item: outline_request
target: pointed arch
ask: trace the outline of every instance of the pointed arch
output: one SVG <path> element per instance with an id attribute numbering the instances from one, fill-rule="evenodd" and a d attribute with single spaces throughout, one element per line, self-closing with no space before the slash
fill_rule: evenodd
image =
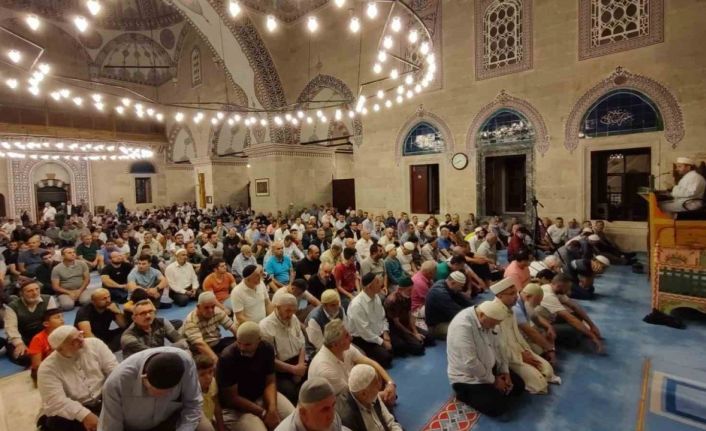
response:
<path id="1" fill-rule="evenodd" d="M 587 110 L 591 108 L 596 101 L 610 91 L 621 89 L 631 89 L 639 91 L 647 96 L 654 102 L 662 116 L 664 124 L 664 134 L 667 141 L 675 148 L 685 135 L 682 111 L 675 96 L 662 84 L 648 77 L 631 73 L 619 66 L 612 74 L 588 90 L 574 105 L 567 119 L 565 130 L 565 138 L 564 147 L 572 153 L 578 146 L 581 121 Z"/>
<path id="2" fill-rule="evenodd" d="M 474 118 L 467 132 L 466 139 L 466 148 L 469 155 L 474 153 L 477 147 L 480 129 L 491 116 L 501 109 L 509 109 L 517 111 L 525 117 L 531 123 L 535 130 L 535 148 L 542 156 L 548 151 L 550 144 L 550 137 L 548 133 L 546 125 L 541 115 L 538 111 L 532 104 L 525 100 L 511 96 L 504 90 L 501 91 L 492 102 L 483 107 Z"/>
<path id="3" fill-rule="evenodd" d="M 192 146 L 195 157 L 198 157 L 197 147 L 196 142 L 190 129 L 187 125 L 178 123 L 173 126 L 168 135 L 168 144 L 166 150 L 166 161 L 169 163 L 174 163 L 173 156 L 174 148 L 177 143 L 176 139 L 179 135 L 183 130 L 187 135 L 187 139 L 189 139 Z M 189 143 L 186 143 L 187 146 Z"/>
<path id="4" fill-rule="evenodd" d="M 96 57 L 94 63 L 97 69 L 97 73 L 99 78 L 113 79 L 149 85 L 161 85 L 174 77 L 174 63 L 168 52 L 156 41 L 140 33 L 124 33 L 107 42 Z M 124 69 L 105 68 L 106 64 L 115 53 L 122 54 L 129 47 L 135 47 L 131 57 L 138 58 L 136 66 L 140 66 L 138 57 L 153 58 L 149 62 L 154 61 L 157 66 L 170 66 L 159 74 L 155 70 L 143 77 L 141 69 L 135 69 L 133 73 L 128 74 L 131 65 L 126 64 Z M 144 53 L 138 56 L 138 45 Z"/>
<path id="5" fill-rule="evenodd" d="M 423 105 L 419 105 L 414 114 L 409 117 L 399 129 L 396 137 L 395 160 L 397 165 L 399 165 L 403 155 L 404 142 L 409 132 L 422 122 L 429 124 L 438 130 L 441 134 L 445 144 L 445 148 L 443 154 L 445 154 L 447 161 L 451 160 L 455 146 L 454 138 L 449 127 L 443 119 L 437 115 L 425 109 Z"/>

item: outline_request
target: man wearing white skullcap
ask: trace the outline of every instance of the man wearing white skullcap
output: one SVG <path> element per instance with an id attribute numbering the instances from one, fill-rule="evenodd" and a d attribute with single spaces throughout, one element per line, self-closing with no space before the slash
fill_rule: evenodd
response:
<path id="1" fill-rule="evenodd" d="M 169 295 L 176 305 L 182 307 L 187 305 L 191 299 L 195 298 L 196 292 L 199 287 L 199 281 L 196 273 L 193 267 L 188 261 L 188 254 L 185 248 L 181 248 L 175 252 L 175 261 L 169 264 L 165 270 L 165 274 L 169 287 Z"/>
<path id="2" fill-rule="evenodd" d="M 280 288 L 273 297 L 274 312 L 259 322 L 262 338 L 275 347 L 275 367 L 278 391 L 287 397 L 292 403 L 296 404 L 300 386 L 307 374 L 307 367 L 305 351 L 305 340 L 300 323 L 296 315 L 298 303 L 296 297 Z"/>
<path id="3" fill-rule="evenodd" d="M 462 310 L 472 305 L 469 297 L 462 292 L 466 284 L 466 277 L 464 273 L 460 271 L 454 271 L 444 280 L 440 280 L 433 284 L 426 297 L 424 309 L 425 315 L 425 322 L 429 328 L 429 332 L 436 338 L 442 340 L 446 338 L 448 326 L 452 319 Z"/>
<path id="4" fill-rule="evenodd" d="M 398 247 L 396 256 L 400 263 L 404 272 L 405 271 L 408 277 L 411 277 L 417 270 L 416 266 L 413 261 L 413 253 L 416 248 L 414 242 L 407 241 Z"/>
<path id="5" fill-rule="evenodd" d="M 681 178 L 671 191 L 672 200 L 659 202 L 661 209 L 666 212 L 678 212 L 691 211 L 699 209 L 704 205 L 703 197 L 706 190 L 706 179 L 696 170 L 697 164 L 694 160 L 686 157 L 678 157 L 675 165 L 677 173 Z"/>
<path id="6" fill-rule="evenodd" d="M 384 306 L 379 294 L 382 290 L 383 284 L 382 279 L 369 272 L 362 279 L 363 290 L 351 302 L 348 308 L 349 328 L 355 345 L 363 350 L 365 354 L 376 361 L 385 368 L 390 368 L 392 360 L 392 346 L 389 331 L 389 324 L 386 318 Z"/>
<path id="7" fill-rule="evenodd" d="M 506 307 L 508 317 L 500 323 L 500 332 L 501 344 L 509 363 L 510 370 L 516 373 L 524 381 L 526 390 L 531 393 L 547 393 L 548 382 L 556 381 L 554 375 L 553 368 L 545 359 L 534 353 L 520 331 L 512 309 L 518 298 L 518 286 L 510 279 L 511 283 L 498 283 L 490 288 L 497 297 L 494 301 L 502 304 Z"/>
<path id="8" fill-rule="evenodd" d="M 540 285 L 535 283 L 530 283 L 524 287 L 520 293 L 520 297 L 517 302 L 512 308 L 513 313 L 519 329 L 527 340 L 532 351 L 540 355 L 547 360 L 550 364 L 555 365 L 556 357 L 555 343 L 556 335 L 553 327 L 549 321 L 538 314 L 535 310 L 541 304 L 544 294 Z"/>
<path id="9" fill-rule="evenodd" d="M 54 350 L 41 364 L 38 371 L 38 389 L 42 400 L 41 413 L 44 418 L 47 429 L 77 429 L 96 430 L 101 407 L 101 390 L 108 375 L 118 364 L 116 358 L 104 342 L 97 338 L 84 339 L 82 333 L 72 326 L 65 325 L 53 330 L 48 339 L 50 345 Z"/>
<path id="10" fill-rule="evenodd" d="M 336 409 L 344 425 L 352 430 L 381 431 L 403 431 L 402 427 L 395 419 L 381 400 L 378 393 L 380 385 L 378 374 L 372 366 L 365 364 L 360 364 L 353 367 L 350 373 L 348 382 L 349 390 L 340 394 L 337 400 Z"/>
<path id="11" fill-rule="evenodd" d="M 384 248 L 386 256 L 384 260 L 385 273 L 386 275 L 388 289 L 392 289 L 394 285 L 397 286 L 400 280 L 408 276 L 404 270 L 401 262 L 398 257 L 400 253 L 393 243 L 388 243 Z"/>
<path id="12" fill-rule="evenodd" d="M 507 308 L 498 301 L 486 301 L 479 305 L 465 309 L 456 315 L 449 325 L 447 339 L 448 377 L 458 400 L 465 402 L 481 413 L 493 417 L 500 416 L 510 408 L 511 399 L 522 394 L 524 390 L 524 384 L 521 378 L 511 371 L 496 328 L 509 314 Z"/>
<path id="13" fill-rule="evenodd" d="M 336 412 L 335 408 L 336 400 L 336 395 L 331 386 L 325 379 L 313 377 L 302 385 L 299 394 L 299 403 L 296 410 L 286 418 L 285 417 L 275 431 L 350 431 L 348 427 L 343 426 L 340 418 Z"/>

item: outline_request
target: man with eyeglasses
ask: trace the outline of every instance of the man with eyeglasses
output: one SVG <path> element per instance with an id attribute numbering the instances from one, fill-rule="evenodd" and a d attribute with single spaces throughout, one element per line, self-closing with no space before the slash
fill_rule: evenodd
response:
<path id="1" fill-rule="evenodd" d="M 153 303 L 149 299 L 145 299 L 136 303 L 133 308 L 133 322 L 125 331 L 121 337 L 121 346 L 124 358 L 126 358 L 133 354 L 151 348 L 165 346 L 165 339 L 169 340 L 172 346 L 188 350 L 188 344 L 184 338 L 172 325 L 168 320 L 156 317 L 156 309 Z"/>

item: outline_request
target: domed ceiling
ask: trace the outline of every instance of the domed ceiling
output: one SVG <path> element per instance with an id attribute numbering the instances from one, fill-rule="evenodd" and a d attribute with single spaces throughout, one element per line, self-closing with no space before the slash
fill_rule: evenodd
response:
<path id="1" fill-rule="evenodd" d="M 293 22 L 315 9 L 322 6 L 328 2 L 328 0 L 240 0 L 242 4 L 253 9 L 261 12 L 275 15 L 279 19 L 285 22 Z"/>
<path id="2" fill-rule="evenodd" d="M 164 0 L 112 0 L 101 3 L 104 8 L 99 17 L 95 18 L 97 26 L 104 29 L 133 31 L 142 30 L 147 30 L 165 27 L 181 22 L 183 19 L 176 9 L 167 4 Z M 61 19 L 77 14 L 88 14 L 83 1 L 79 0 L 0 0 L 0 6 L 24 12 L 29 11 L 48 18 Z"/>

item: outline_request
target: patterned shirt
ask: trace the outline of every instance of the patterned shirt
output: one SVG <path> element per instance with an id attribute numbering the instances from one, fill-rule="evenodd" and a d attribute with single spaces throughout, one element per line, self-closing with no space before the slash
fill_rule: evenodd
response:
<path id="1" fill-rule="evenodd" d="M 186 317 L 181 332 L 190 344 L 194 344 L 201 341 L 205 342 L 210 346 L 216 345 L 221 337 L 219 325 L 225 329 L 235 331 L 233 320 L 229 318 L 225 312 L 219 308 L 215 308 L 214 316 L 208 319 L 204 319 L 199 317 L 196 310 L 191 311 Z"/>

